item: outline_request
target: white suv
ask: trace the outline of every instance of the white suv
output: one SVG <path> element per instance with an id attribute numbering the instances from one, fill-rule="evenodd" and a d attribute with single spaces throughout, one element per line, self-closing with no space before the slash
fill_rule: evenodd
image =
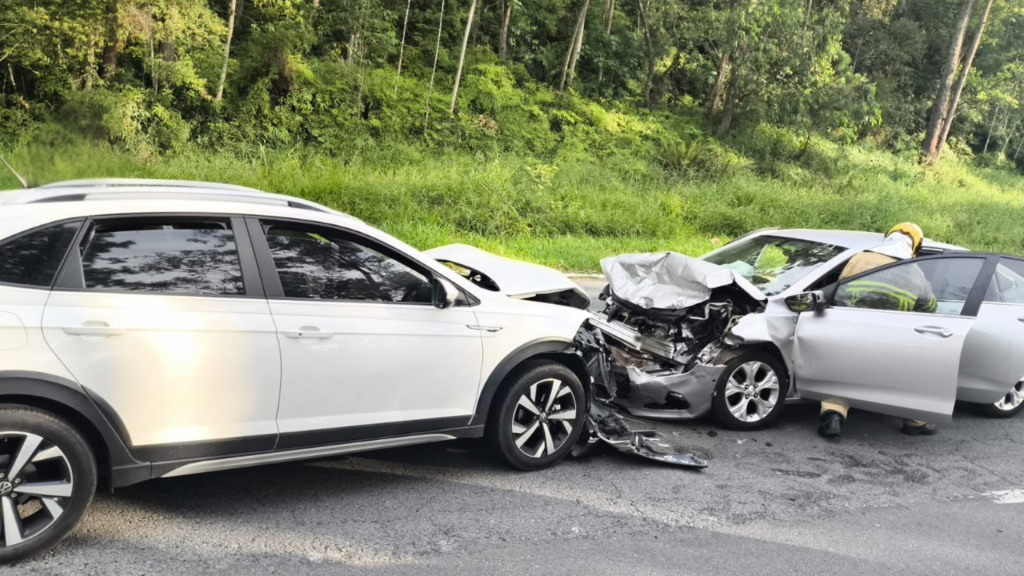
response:
<path id="1" fill-rule="evenodd" d="M 0 194 L 0 561 L 13 561 L 54 545 L 80 520 L 100 481 L 114 488 L 150 479 L 484 435 L 498 454 L 516 468 L 538 470 L 566 456 L 585 426 L 588 370 L 570 344 L 587 315 L 583 310 L 508 297 L 473 284 L 448 267 L 363 222 L 311 202 L 229 185 L 172 181 L 106 180 L 68 182 Z"/>

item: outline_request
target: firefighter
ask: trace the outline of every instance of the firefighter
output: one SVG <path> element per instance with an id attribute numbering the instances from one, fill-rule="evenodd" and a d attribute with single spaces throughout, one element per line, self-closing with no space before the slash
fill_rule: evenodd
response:
<path id="1" fill-rule="evenodd" d="M 863 279 L 858 279 L 843 285 L 841 289 L 850 305 L 881 309 L 924 312 L 935 312 L 937 303 L 929 281 L 917 266 L 900 266 Z M 847 264 L 839 276 L 841 280 L 899 260 L 912 258 L 916 255 L 923 239 L 923 233 L 918 225 L 907 222 L 896 225 L 888 231 L 883 242 L 874 248 L 857 253 Z M 822 437 L 833 438 L 840 436 L 842 425 L 847 418 L 849 406 L 842 400 L 834 399 L 822 402 L 818 432 Z M 907 435 L 933 435 L 937 433 L 937 425 L 915 420 L 904 419 L 902 430 Z"/>

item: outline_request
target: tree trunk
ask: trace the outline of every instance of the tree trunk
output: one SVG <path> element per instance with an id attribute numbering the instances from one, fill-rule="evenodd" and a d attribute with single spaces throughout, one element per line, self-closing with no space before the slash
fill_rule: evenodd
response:
<path id="1" fill-rule="evenodd" d="M 502 4 L 501 8 L 502 12 L 502 18 L 499 36 L 499 46 L 498 53 L 499 59 L 503 61 L 507 60 L 508 45 L 507 47 L 508 31 L 512 7 L 511 0 L 502 0 Z"/>
<path id="2" fill-rule="evenodd" d="M 723 105 L 719 129 L 722 134 L 726 134 L 730 131 L 735 109 L 736 100 L 735 95 L 738 85 L 739 65 L 734 63 L 730 77 L 726 100 Z"/>
<path id="3" fill-rule="evenodd" d="M 234 30 L 237 4 L 237 0 L 230 0 L 227 28 L 227 34 L 221 71 L 216 96 L 217 101 L 222 100 L 223 92 L 226 79 L 226 75 L 229 62 L 230 48 Z"/>
<path id="4" fill-rule="evenodd" d="M 990 125 L 987 135 L 986 140 L 983 151 L 983 154 L 987 154 L 992 134 L 995 128 L 996 123 L 998 120 L 1000 105 L 997 103 L 996 107 L 993 113 L 993 119 Z"/>
<path id="5" fill-rule="evenodd" d="M 643 4 L 643 0 L 637 0 L 637 4 L 647 48 L 647 72 L 643 91 L 645 106 L 651 109 L 651 91 L 653 83 L 655 68 L 655 56 L 651 32 L 648 20 L 648 15 Z"/>
<path id="6" fill-rule="evenodd" d="M 167 62 L 172 62 L 176 61 L 176 44 L 174 40 L 170 40 L 168 41 L 160 41 L 159 48 L 162 61 Z"/>
<path id="7" fill-rule="evenodd" d="M 411 0 L 407 0 L 407 5 L 405 13 L 401 39 L 399 58 L 398 60 L 396 77 L 394 91 L 394 95 L 397 97 L 399 82 L 403 59 L 406 34 L 411 4 Z"/>
<path id="8" fill-rule="evenodd" d="M 559 91 L 564 89 L 568 72 L 569 66 L 572 60 L 573 53 L 576 43 L 576 39 L 580 31 L 582 23 L 582 13 L 578 15 L 567 53 L 563 64 L 559 86 Z"/>
<path id="9" fill-rule="evenodd" d="M 439 50 L 442 33 L 444 7 L 445 5 L 445 0 L 441 1 L 437 41 L 435 48 L 435 55 L 429 85 L 428 92 L 425 103 L 425 117 L 424 130 L 426 130 L 429 121 L 430 103 L 438 59 Z"/>
<path id="10" fill-rule="evenodd" d="M 102 49 L 101 62 L 101 77 L 106 81 L 112 80 L 116 72 L 119 48 L 118 45 L 118 23 L 117 0 L 112 0 L 108 5 L 107 17 L 108 19 L 107 23 L 105 43 Z"/>
<path id="11" fill-rule="evenodd" d="M 154 39 L 151 29 L 149 39 L 149 47 L 151 66 L 151 74 L 154 92 L 159 95 L 159 84 L 156 66 L 156 60 L 154 46 Z"/>
<path id="12" fill-rule="evenodd" d="M 974 0 L 963 0 L 963 4 L 956 23 L 946 62 L 943 68 L 938 92 L 930 116 L 922 151 L 923 160 L 927 162 L 936 157 L 936 151 L 942 126 L 946 117 L 954 76 L 960 60 L 963 43 L 973 7 Z"/>
<path id="13" fill-rule="evenodd" d="M 1024 136 L 1023 134 L 1019 140 L 1015 153 L 1012 160 L 1016 161 L 1020 152 L 1022 146 L 1024 146 Z"/>
<path id="14" fill-rule="evenodd" d="M 1018 119 L 1012 127 L 1007 135 L 1000 153 L 1004 156 L 1007 148 L 1020 123 Z"/>
<path id="15" fill-rule="evenodd" d="M 965 58 L 947 113 L 942 124 L 940 137 L 932 156 L 927 159 L 931 163 L 935 163 L 939 158 L 948 136 L 952 123 L 956 116 L 958 103 L 965 85 L 984 31 L 993 0 L 987 0 L 981 16 L 979 24 Z"/>
<path id="16" fill-rule="evenodd" d="M 320 0 L 312 0 L 312 10 L 310 15 L 310 19 L 309 23 L 312 24 L 314 22 L 320 6 Z"/>
<path id="17" fill-rule="evenodd" d="M 579 13 L 566 57 L 563 66 L 559 86 L 559 91 L 564 90 L 572 81 L 579 52 L 582 45 L 582 40 L 585 23 L 586 13 L 589 6 L 589 0 L 584 0 Z"/>
<path id="18" fill-rule="evenodd" d="M 614 13 L 615 4 L 615 0 L 607 0 L 606 6 L 605 17 L 605 22 L 606 34 L 610 36 L 611 31 Z"/>
<path id="19" fill-rule="evenodd" d="M 457 99 L 457 95 L 460 83 L 468 41 L 472 28 L 473 20 L 477 3 L 477 0 L 472 0 L 468 16 L 457 69 L 450 106 L 450 113 L 454 114 Z"/>
<path id="20" fill-rule="evenodd" d="M 573 48 L 572 57 L 568 72 L 568 84 L 570 87 L 575 75 L 576 67 L 582 47 L 585 29 L 586 16 L 589 9 L 589 0 L 584 0 L 584 4 L 581 13 L 579 31 Z"/>
<path id="21" fill-rule="evenodd" d="M 716 80 L 711 96 L 709 104 L 709 108 L 711 116 L 716 116 L 722 111 L 722 100 L 729 69 L 730 53 L 726 49 L 720 58 Z"/>

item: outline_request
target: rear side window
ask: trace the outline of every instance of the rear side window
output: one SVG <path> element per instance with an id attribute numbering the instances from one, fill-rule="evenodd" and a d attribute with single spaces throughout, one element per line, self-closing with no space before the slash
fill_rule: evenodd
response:
<path id="1" fill-rule="evenodd" d="M 984 302 L 996 302 L 1016 304 L 1024 304 L 1024 261 L 1003 257 L 998 264 L 985 296 Z"/>
<path id="2" fill-rule="evenodd" d="M 67 251 L 79 229 L 82 221 L 74 221 L 55 225 L 25 234 L 0 244 L 0 283 L 5 283 L 35 287 L 50 287 L 53 282 Z"/>
<path id="3" fill-rule="evenodd" d="M 233 232 L 227 220 L 180 220 L 155 221 L 148 220 L 137 222 L 98 223 L 88 236 L 82 251 L 83 284 L 87 290 L 116 290 L 138 292 L 200 295 L 238 295 L 245 294 L 240 262 Z"/>

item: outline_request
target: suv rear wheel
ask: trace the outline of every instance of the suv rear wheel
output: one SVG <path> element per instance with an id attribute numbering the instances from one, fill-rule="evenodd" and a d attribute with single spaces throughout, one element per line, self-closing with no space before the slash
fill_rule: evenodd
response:
<path id="1" fill-rule="evenodd" d="M 18 405 L 0 404 L 0 563 L 9 563 L 37 554 L 56 544 L 78 524 L 95 493 L 97 482 L 97 468 L 92 450 L 81 434 L 65 421 L 45 411 Z"/>
<path id="2" fill-rule="evenodd" d="M 564 365 L 549 361 L 535 361 L 526 364 L 504 385 L 495 401 L 488 423 L 487 438 L 491 450 L 512 466 L 524 470 L 539 470 L 553 465 L 569 452 L 584 429 L 587 405 L 584 389 L 576 375 Z"/>

